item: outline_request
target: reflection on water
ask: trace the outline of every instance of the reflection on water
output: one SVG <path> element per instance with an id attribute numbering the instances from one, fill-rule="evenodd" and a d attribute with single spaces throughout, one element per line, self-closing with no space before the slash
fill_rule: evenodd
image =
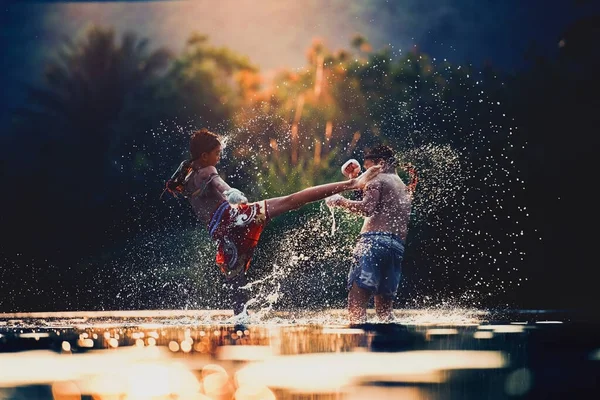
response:
<path id="1" fill-rule="evenodd" d="M 598 396 L 596 380 L 600 375 L 600 330 L 598 324 L 564 314 L 521 311 L 500 315 L 474 310 L 426 310 L 396 311 L 397 323 L 347 326 L 342 309 L 319 314 L 276 313 L 245 325 L 232 324 L 229 313 L 222 311 L 146 311 L 0 314 L 0 399 L 94 399 L 254 399 L 445 399 L 592 398 Z"/>

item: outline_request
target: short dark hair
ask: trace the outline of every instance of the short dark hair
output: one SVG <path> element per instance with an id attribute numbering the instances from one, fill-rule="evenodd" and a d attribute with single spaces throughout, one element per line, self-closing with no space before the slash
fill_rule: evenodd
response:
<path id="1" fill-rule="evenodd" d="M 210 152 L 214 149 L 221 144 L 221 142 L 218 135 L 209 131 L 208 129 L 203 128 L 192 133 L 190 140 L 190 151 L 192 159 L 193 160 L 200 158 L 201 154 Z"/>
<path id="2" fill-rule="evenodd" d="M 396 153 L 390 146 L 386 145 L 377 145 L 377 146 L 370 148 L 365 151 L 364 159 L 368 159 L 377 160 L 381 159 L 388 164 L 395 166 L 398 166 L 398 162 L 396 157 Z"/>

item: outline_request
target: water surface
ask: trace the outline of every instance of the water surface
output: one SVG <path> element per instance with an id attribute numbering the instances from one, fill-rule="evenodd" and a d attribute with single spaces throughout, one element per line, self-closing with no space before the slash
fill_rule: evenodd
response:
<path id="1" fill-rule="evenodd" d="M 372 323 L 348 326 L 344 310 L 288 312 L 251 313 L 245 324 L 233 319 L 230 310 L 165 310 L 0 314 L 0 399 L 355 399 L 442 399 L 593 398 L 598 396 L 597 379 L 600 375 L 600 325 L 596 320 L 577 312 L 537 310 L 485 311 L 447 308 L 443 309 L 396 310 L 396 323 L 390 324 Z"/>

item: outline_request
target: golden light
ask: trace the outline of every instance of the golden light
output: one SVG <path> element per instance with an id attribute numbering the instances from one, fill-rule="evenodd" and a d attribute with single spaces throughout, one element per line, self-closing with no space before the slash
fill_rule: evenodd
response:
<path id="1" fill-rule="evenodd" d="M 492 339 L 494 335 L 492 331 L 478 331 L 473 334 L 473 338 L 476 339 Z"/>
<path id="2" fill-rule="evenodd" d="M 77 341 L 77 345 L 82 348 L 92 348 L 94 347 L 94 343 L 92 339 L 88 338 L 86 339 L 80 339 Z"/>
<path id="3" fill-rule="evenodd" d="M 214 373 L 225 373 L 226 375 L 226 370 L 221 366 L 217 364 L 207 364 L 202 368 L 201 375 L 203 379 L 209 375 L 213 374 Z"/>
<path id="4" fill-rule="evenodd" d="M 505 367 L 507 363 L 504 353 L 493 351 L 412 351 L 397 353 L 324 353 L 287 356 L 276 356 L 264 361 L 250 364 L 237 371 L 236 378 L 239 387 L 247 385 L 260 385 L 272 388 L 280 388 L 307 393 L 311 392 L 332 393 L 349 384 L 371 381 L 437 383 L 445 381 L 444 371 L 456 369 L 492 369 Z"/>
<path id="5" fill-rule="evenodd" d="M 480 330 L 490 330 L 496 333 L 520 333 L 524 332 L 525 328 L 523 325 L 481 325 L 477 328 Z"/>
<path id="6" fill-rule="evenodd" d="M 133 398 L 150 398 L 154 396 L 164 396 L 171 393 L 168 380 L 168 376 L 169 372 L 167 367 L 161 364 L 142 364 L 131 370 L 127 376 L 127 388 L 126 392 Z"/>
<path id="7" fill-rule="evenodd" d="M 180 347 L 183 353 L 188 353 L 191 351 L 193 342 L 190 338 L 190 340 L 185 340 L 181 342 Z"/>
<path id="8" fill-rule="evenodd" d="M 426 337 L 429 338 L 432 336 L 443 336 L 454 335 L 458 334 L 458 330 L 453 328 L 434 328 L 432 329 L 428 329 L 426 332 Z"/>
<path id="9" fill-rule="evenodd" d="M 173 352 L 175 352 L 179 351 L 179 344 L 175 341 L 170 341 L 168 345 L 169 350 Z"/>
<path id="10" fill-rule="evenodd" d="M 204 391 L 209 397 L 214 398 L 225 398 L 230 399 L 234 392 L 234 388 L 230 381 L 229 376 L 226 372 L 216 372 L 208 375 L 203 379 L 203 383 Z"/>
<path id="11" fill-rule="evenodd" d="M 237 389 L 234 395 L 234 400 L 276 400 L 276 397 L 272 391 L 268 388 L 264 386 L 255 386 L 245 385 L 247 386 L 242 386 Z"/>
<path id="12" fill-rule="evenodd" d="M 34 332 L 30 333 L 23 333 L 19 334 L 19 337 L 24 338 L 31 338 L 36 340 L 37 341 L 41 338 L 49 337 L 49 333 L 41 332 L 35 333 L 37 332 Z"/>
<path id="13" fill-rule="evenodd" d="M 79 387 L 75 383 L 71 381 L 60 381 L 52 384 L 51 389 L 52 395 L 54 400 L 81 400 L 81 391 Z"/>
<path id="14" fill-rule="evenodd" d="M 272 349 L 268 346 L 250 345 L 238 346 L 240 345 L 224 345 L 217 348 L 215 357 L 219 360 L 251 361 L 255 361 L 267 359 L 273 355 Z"/>
<path id="15" fill-rule="evenodd" d="M 199 393 L 201 385 L 195 375 L 190 371 L 189 366 L 171 360 L 167 348 L 157 347 L 144 347 L 140 348 L 132 346 L 109 351 L 103 350 L 93 350 L 80 354 L 73 354 L 68 357 L 49 351 L 30 351 L 18 354 L 0 354 L 0 365 L 10 365 L 11 369 L 3 370 L 0 376 L 0 388 L 36 384 L 51 385 L 54 400 L 75 400 L 84 395 L 97 399 L 131 399 L 170 398 L 200 398 Z M 69 343 L 63 341 L 63 349 L 68 348 L 64 343 Z"/>
<path id="16" fill-rule="evenodd" d="M 199 353 L 204 353 L 207 351 L 207 347 L 205 343 L 199 342 L 194 345 L 194 350 Z"/>
<path id="17" fill-rule="evenodd" d="M 126 392 L 125 380 L 115 372 L 112 373 L 108 373 L 90 376 L 89 378 L 80 383 L 80 386 L 82 393 L 90 394 L 94 400 L 105 400 L 118 398 Z"/>
<path id="18" fill-rule="evenodd" d="M 366 332 L 362 329 L 352 328 L 324 328 L 321 332 L 324 334 L 353 335 L 361 335 L 365 333 Z"/>

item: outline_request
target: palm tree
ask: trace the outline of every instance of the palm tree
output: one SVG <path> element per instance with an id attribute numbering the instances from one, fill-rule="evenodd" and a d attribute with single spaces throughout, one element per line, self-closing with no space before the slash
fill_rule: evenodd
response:
<path id="1" fill-rule="evenodd" d="M 124 188 L 129 182 L 127 172 L 136 160 L 134 138 L 143 134 L 161 118 L 161 99 L 160 84 L 171 57 L 166 49 L 150 50 L 148 41 L 127 32 L 118 42 L 113 29 L 93 27 L 78 41 L 66 41 L 53 60 L 48 64 L 40 86 L 29 86 L 28 104 L 16 113 L 12 134 L 7 142 L 10 147 L 4 148 L 6 169 L 11 173 L 7 183 L 14 191 L 13 195 L 2 200 L 3 208 L 14 210 L 3 222 L 8 229 L 18 226 L 36 226 L 22 237 L 16 236 L 13 241 L 16 245 L 35 242 L 40 259 L 52 258 L 57 249 L 69 242 L 69 252 L 58 257 L 74 259 L 90 249 L 91 243 L 101 246 L 107 231 L 117 220 L 126 225 L 129 210 Z"/>
<path id="2" fill-rule="evenodd" d="M 158 83 L 169 64 L 171 57 L 167 49 L 149 50 L 147 39 L 138 39 L 134 33 L 126 33 L 118 44 L 114 30 L 95 26 L 90 28 L 84 38 L 78 42 L 65 41 L 64 46 L 57 54 L 57 59 L 49 63 L 44 74 L 42 87 L 29 87 L 28 107 L 19 111 L 19 130 L 33 136 L 38 148 L 28 151 L 37 160 L 50 161 L 56 173 L 58 183 L 65 180 L 76 180 L 81 178 L 82 170 L 73 165 L 86 165 L 85 174 L 103 182 L 114 170 L 123 168 L 123 146 L 129 140 L 152 125 L 160 115 Z"/>

